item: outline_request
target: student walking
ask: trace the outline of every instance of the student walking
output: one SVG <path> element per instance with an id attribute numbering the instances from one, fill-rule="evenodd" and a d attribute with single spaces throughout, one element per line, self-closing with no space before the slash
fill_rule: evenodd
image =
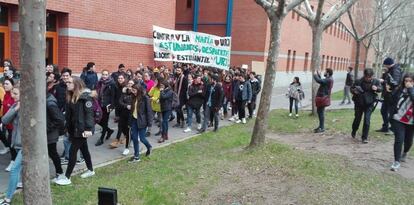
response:
<path id="1" fill-rule="evenodd" d="M 130 124 L 131 118 L 132 98 L 133 98 L 131 90 L 134 85 L 134 81 L 133 80 L 129 80 L 127 86 L 123 88 L 122 94 L 120 100 L 119 99 L 120 111 L 120 115 L 118 123 L 120 126 L 121 132 L 124 134 L 125 138 L 125 148 L 122 154 L 125 156 L 129 154 L 130 134 Z"/>
<path id="2" fill-rule="evenodd" d="M 295 116 L 298 117 L 298 103 L 302 100 L 303 94 L 303 89 L 300 82 L 299 77 L 294 77 L 293 81 L 289 86 L 287 95 L 289 99 L 289 115 L 291 118 L 292 114 L 292 110 L 294 104 L 295 108 Z"/>
<path id="3" fill-rule="evenodd" d="M 70 178 L 76 163 L 77 153 L 80 150 L 84 158 L 88 170 L 80 176 L 82 178 L 86 178 L 95 175 L 92 164 L 90 153 L 88 147 L 87 139 L 92 135 L 92 131 L 94 127 L 94 122 L 93 101 L 90 90 L 86 89 L 85 85 L 81 79 L 77 77 L 72 77 L 67 82 L 67 95 L 66 124 L 66 128 L 68 132 L 71 143 L 69 154 L 69 161 L 65 176 L 57 180 L 56 183 L 60 185 L 67 185 L 71 184 Z"/>
<path id="4" fill-rule="evenodd" d="M 163 143 L 164 141 L 169 139 L 168 134 L 168 129 L 169 125 L 168 124 L 170 116 L 172 112 L 173 91 L 172 90 L 169 85 L 169 81 L 163 81 L 160 87 L 160 100 L 162 121 L 161 126 L 161 137 L 158 141 L 158 143 Z"/>
<path id="5" fill-rule="evenodd" d="M 354 78 L 352 73 L 353 69 L 352 67 L 348 67 L 347 72 L 345 84 L 344 89 L 344 95 L 341 103 L 340 103 L 342 106 L 347 98 L 348 102 L 347 104 L 351 104 L 351 97 L 350 92 L 351 86 L 352 86 L 354 82 Z"/>
<path id="6" fill-rule="evenodd" d="M 243 73 L 239 75 L 239 83 L 237 89 L 234 90 L 234 95 L 233 102 L 235 102 L 238 109 L 238 120 L 234 121 L 237 123 L 241 123 L 245 124 L 246 122 L 246 105 L 250 103 L 251 103 L 252 97 L 252 90 L 250 82 L 245 80 L 245 76 Z"/>

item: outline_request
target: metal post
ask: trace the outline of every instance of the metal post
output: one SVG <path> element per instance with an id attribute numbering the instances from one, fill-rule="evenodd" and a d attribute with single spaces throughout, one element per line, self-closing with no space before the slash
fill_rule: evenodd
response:
<path id="1" fill-rule="evenodd" d="M 197 32 L 198 30 L 198 25 L 199 9 L 199 0 L 194 0 L 193 16 L 193 31 Z"/>
<path id="2" fill-rule="evenodd" d="M 227 20 L 226 27 L 226 36 L 231 36 L 232 20 L 233 3 L 233 0 L 228 0 L 227 15 L 226 22 Z"/>

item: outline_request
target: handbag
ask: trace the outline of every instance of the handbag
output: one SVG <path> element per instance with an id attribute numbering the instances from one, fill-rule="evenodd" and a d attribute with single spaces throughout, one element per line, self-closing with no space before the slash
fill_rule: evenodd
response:
<path id="1" fill-rule="evenodd" d="M 330 100 L 330 96 L 328 95 L 320 97 L 317 96 L 315 99 L 316 108 L 317 107 L 325 107 L 330 106 L 331 102 Z"/>

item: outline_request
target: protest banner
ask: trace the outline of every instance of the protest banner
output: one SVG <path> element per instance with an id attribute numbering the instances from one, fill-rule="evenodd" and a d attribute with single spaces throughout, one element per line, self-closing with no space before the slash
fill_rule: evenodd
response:
<path id="1" fill-rule="evenodd" d="M 188 31 L 180 31 L 168 29 L 156 26 L 153 26 L 154 60 L 159 61 L 172 61 L 186 63 L 192 63 L 197 65 L 208 66 L 226 70 L 228 70 L 230 66 L 231 44 L 231 37 L 222 37 L 198 32 Z"/>

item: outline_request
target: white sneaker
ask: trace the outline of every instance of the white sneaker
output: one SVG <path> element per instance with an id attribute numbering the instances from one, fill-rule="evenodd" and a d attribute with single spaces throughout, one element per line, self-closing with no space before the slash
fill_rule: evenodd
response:
<path id="1" fill-rule="evenodd" d="M 197 128 L 199 131 L 202 127 L 202 125 L 201 124 L 197 124 Z"/>
<path id="2" fill-rule="evenodd" d="M 66 178 L 67 177 L 63 174 L 61 174 L 56 177 L 57 178 L 52 179 L 52 182 L 55 183 L 59 180 Z"/>
<path id="3" fill-rule="evenodd" d="M 294 116 L 299 117 L 299 115 L 297 114 Z"/>
<path id="4" fill-rule="evenodd" d="M 241 120 L 239 119 L 234 122 L 238 124 L 241 123 Z"/>
<path id="5" fill-rule="evenodd" d="M 123 153 L 122 154 L 122 155 L 127 156 L 129 154 L 130 150 L 128 149 L 124 149 Z"/>
<path id="6" fill-rule="evenodd" d="M 7 147 L 1 150 L 0 151 L 0 155 L 2 155 L 7 154 L 10 150 L 11 149 Z"/>
<path id="7" fill-rule="evenodd" d="M 182 132 L 187 133 L 192 131 L 190 127 L 188 127 Z"/>
<path id="8" fill-rule="evenodd" d="M 244 117 L 242 120 L 243 125 L 244 124 L 246 124 L 246 119 Z"/>
<path id="9" fill-rule="evenodd" d="M 70 185 L 71 184 L 71 180 L 69 179 L 65 176 L 64 176 L 60 179 L 56 180 L 56 184 L 64 186 L 66 185 Z"/>
<path id="10" fill-rule="evenodd" d="M 391 169 L 391 171 L 398 171 L 398 170 L 400 167 L 400 162 L 396 161 L 392 164 Z"/>
<path id="11" fill-rule="evenodd" d="M 235 121 L 236 120 L 236 116 L 233 116 L 227 120 L 231 121 Z"/>
<path id="12" fill-rule="evenodd" d="M 7 166 L 5 170 L 6 172 L 10 172 L 13 165 L 14 165 L 14 161 L 11 161 L 8 166 Z"/>
<path id="13" fill-rule="evenodd" d="M 81 178 L 87 178 L 92 176 L 96 174 L 95 173 L 94 171 L 87 170 L 89 171 L 87 171 L 81 175 Z"/>
<path id="14" fill-rule="evenodd" d="M 18 182 L 17 184 L 17 188 L 22 189 L 23 187 L 23 186 L 22 182 Z"/>
<path id="15" fill-rule="evenodd" d="M 292 113 L 289 113 L 289 117 L 293 116 L 292 115 Z"/>

